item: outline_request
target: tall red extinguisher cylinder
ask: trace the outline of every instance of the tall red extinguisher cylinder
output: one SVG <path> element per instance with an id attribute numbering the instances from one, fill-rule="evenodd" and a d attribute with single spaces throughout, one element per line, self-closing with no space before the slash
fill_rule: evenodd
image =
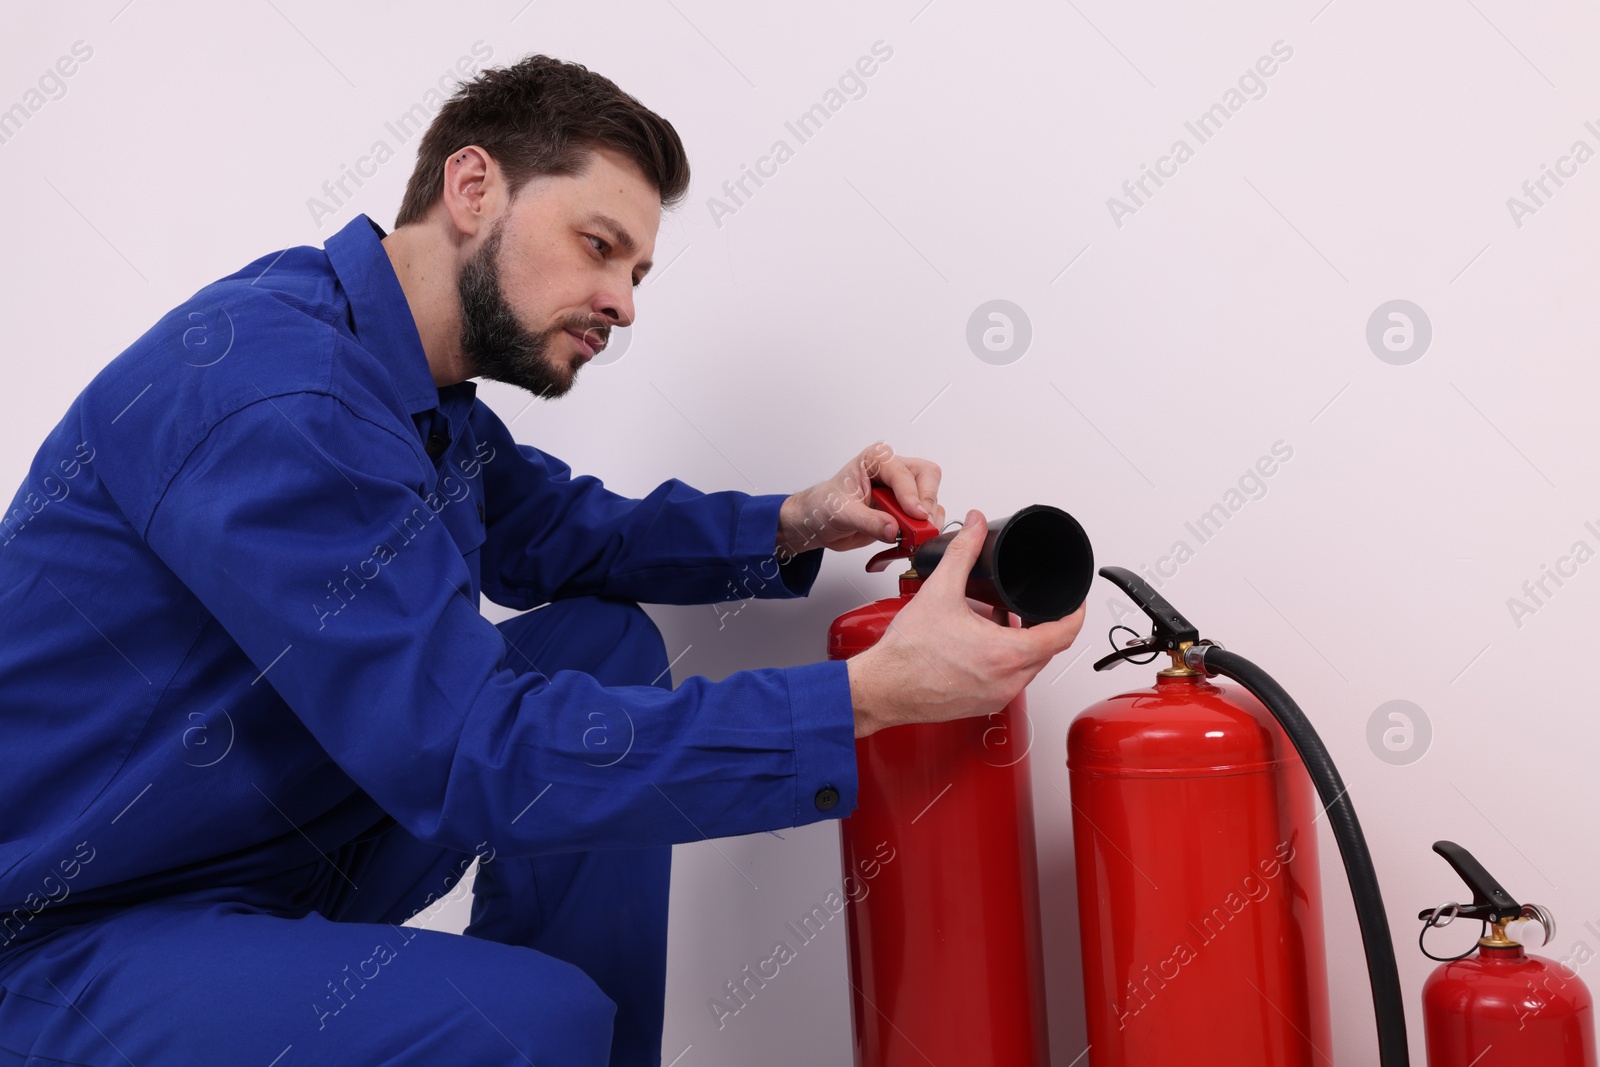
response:
<path id="1" fill-rule="evenodd" d="M 1090 1063 L 1093 1067 L 1177 1063 L 1216 1067 L 1272 1067 L 1332 1063 L 1316 837 L 1317 824 L 1325 815 L 1350 885 L 1372 992 L 1380 1063 L 1385 1067 L 1409 1065 L 1402 993 L 1381 890 L 1349 792 L 1315 729 L 1291 696 L 1260 667 L 1208 639 L 1145 580 L 1125 567 L 1104 567 L 1098 572 L 1122 590 L 1149 619 L 1153 630 L 1142 637 L 1127 626 L 1112 627 L 1113 651 L 1094 664 L 1095 671 L 1170 656 L 1153 687 L 1111 698 L 1082 713 L 1069 730 L 1068 751 Z M 1211 684 L 1214 676 L 1228 677 L 1239 689 Z M 1113 639 L 1120 629 L 1134 636 L 1120 645 Z"/>
<path id="2" fill-rule="evenodd" d="M 1526 953 L 1522 945 L 1507 935 L 1506 926 L 1523 919 L 1539 922 L 1547 944 L 1554 935 L 1554 921 L 1547 909 L 1513 899 L 1467 850 L 1450 841 L 1438 841 L 1433 849 L 1446 859 L 1473 891 L 1474 901 L 1466 906 L 1453 901 L 1418 914 L 1424 925 L 1418 942 L 1424 954 L 1441 962 L 1422 986 L 1428 1067 L 1597 1067 L 1593 998 L 1573 967 Z M 1444 926 L 1459 917 L 1480 920 L 1484 933 L 1466 954 L 1453 958 L 1433 956 L 1423 941 L 1429 929 Z"/>
<path id="3" fill-rule="evenodd" d="M 1267 709 L 1246 691 L 1216 686 L 1180 663 L 1160 671 L 1153 687 L 1117 695 L 1082 712 L 1069 729 L 1068 749 L 1089 1058 L 1092 1067 L 1181 1064 L 1191 1067 L 1324 1067 L 1332 1060 L 1313 789 L 1294 750 Z"/>
<path id="4" fill-rule="evenodd" d="M 857 741 L 858 806 L 840 825 L 856 1067 L 924 1067 L 928 1062 L 993 1067 L 1045 1067 L 1049 1064 L 1029 754 L 1033 733 L 1021 695 L 994 715 L 884 728 Z M 1080 526 L 1060 509 L 1035 507 L 993 523 L 967 584 L 967 595 L 991 604 L 997 624 L 1043 621 L 1076 611 L 1093 577 L 1092 554 Z M 903 513 L 886 489 L 874 489 L 873 503 L 893 516 L 902 529 L 898 545 L 875 556 L 867 569 L 882 570 L 894 559 L 909 558 L 913 566 L 900 576 L 899 594 L 856 609 L 836 619 L 829 633 L 828 657 L 844 660 L 875 645 L 911 601 L 953 537 Z"/>

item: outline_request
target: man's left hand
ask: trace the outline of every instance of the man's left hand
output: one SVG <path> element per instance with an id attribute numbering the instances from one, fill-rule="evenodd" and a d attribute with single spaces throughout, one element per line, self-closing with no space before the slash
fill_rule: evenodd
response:
<path id="1" fill-rule="evenodd" d="M 942 528 L 945 511 L 936 499 L 942 471 L 935 463 L 920 458 L 897 456 L 886 442 L 877 442 L 852 459 L 834 477 L 789 497 L 781 506 L 777 545 L 780 560 L 820 546 L 844 552 L 880 541 L 894 542 L 899 527 L 886 512 L 870 506 L 870 489 L 875 482 L 889 487 L 903 511 L 914 518 L 927 519 Z"/>

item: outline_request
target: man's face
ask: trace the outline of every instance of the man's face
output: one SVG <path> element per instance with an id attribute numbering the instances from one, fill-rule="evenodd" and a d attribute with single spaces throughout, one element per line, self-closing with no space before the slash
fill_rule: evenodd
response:
<path id="1" fill-rule="evenodd" d="M 649 269 L 660 218 L 660 196 L 634 163 L 609 149 L 596 149 L 586 170 L 579 176 L 537 177 L 524 185 L 476 252 L 458 271 L 457 285 L 461 306 L 461 348 L 475 375 L 516 386 L 541 396 L 559 397 L 571 389 L 578 369 L 607 343 L 612 327 L 630 325 L 634 319 L 633 289 Z"/>

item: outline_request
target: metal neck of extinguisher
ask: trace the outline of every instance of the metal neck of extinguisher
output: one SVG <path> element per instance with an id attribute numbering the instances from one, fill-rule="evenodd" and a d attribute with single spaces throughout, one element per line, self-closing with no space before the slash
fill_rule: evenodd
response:
<path id="1" fill-rule="evenodd" d="M 1122 567 L 1103 567 L 1098 573 L 1123 590 L 1152 621 L 1152 633 L 1128 641 L 1095 664 L 1095 670 L 1107 670 L 1123 662 L 1151 662 L 1137 657 L 1170 654 L 1173 663 L 1162 675 L 1223 675 L 1241 684 L 1274 715 L 1300 756 L 1321 799 L 1343 861 L 1358 916 L 1371 986 L 1381 1067 L 1406 1067 L 1409 1063 L 1403 999 L 1389 925 L 1372 860 L 1348 791 L 1321 739 L 1297 704 L 1275 680 L 1249 661 L 1200 636 L 1199 630 L 1138 575 Z"/>

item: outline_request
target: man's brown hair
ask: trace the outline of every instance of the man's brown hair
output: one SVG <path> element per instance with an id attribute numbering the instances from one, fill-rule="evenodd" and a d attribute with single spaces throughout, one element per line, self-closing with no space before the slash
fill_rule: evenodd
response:
<path id="1" fill-rule="evenodd" d="M 579 64 L 534 54 L 506 67 L 486 69 L 458 88 L 431 123 L 422 140 L 396 221 L 396 227 L 420 221 L 441 195 L 444 164 L 453 152 L 470 144 L 484 148 L 506 174 L 512 196 L 534 176 L 582 174 L 597 146 L 613 149 L 633 161 L 658 190 L 663 207 L 671 207 L 685 195 L 691 178 L 686 153 L 674 127 L 605 77 Z"/>

